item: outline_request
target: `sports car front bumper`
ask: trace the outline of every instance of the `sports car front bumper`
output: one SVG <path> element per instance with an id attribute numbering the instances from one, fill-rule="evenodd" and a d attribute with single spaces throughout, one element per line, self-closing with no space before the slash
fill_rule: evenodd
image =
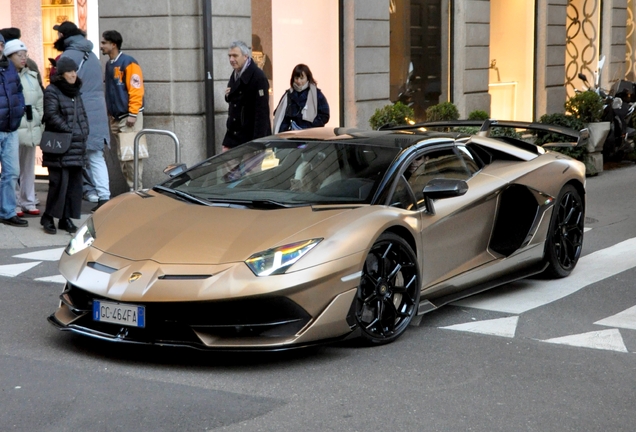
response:
<path id="1" fill-rule="evenodd" d="M 217 278 L 195 279 L 191 274 L 181 280 L 173 276 L 167 279 L 165 269 L 171 267 L 152 262 L 135 262 L 94 252 L 86 254 L 83 266 L 77 266 L 77 260 L 61 261 L 60 268 L 68 281 L 60 298 L 60 306 L 49 318 L 49 322 L 61 330 L 67 330 L 106 340 L 144 344 L 184 346 L 202 349 L 237 350 L 272 350 L 287 349 L 345 337 L 354 329 L 354 321 L 349 317 L 359 280 L 359 271 L 362 254 L 357 254 L 332 262 L 288 274 L 269 277 L 255 277 L 244 264 L 229 267 L 218 274 Z M 93 315 L 93 304 L 97 301 L 143 308 L 145 317 L 143 327 L 100 321 Z M 122 277 L 137 272 L 144 274 L 140 280 L 130 282 Z M 237 280 L 250 286 L 250 293 L 227 287 L 236 287 Z M 264 284 L 259 295 L 253 295 L 256 283 Z M 218 296 L 219 291 L 239 293 L 234 296 Z M 146 275 L 150 279 L 141 286 L 135 287 Z M 135 286 L 134 290 L 126 288 L 126 284 Z M 181 266 L 181 275 L 188 274 Z M 208 298 L 203 297 L 202 293 L 210 294 Z"/>

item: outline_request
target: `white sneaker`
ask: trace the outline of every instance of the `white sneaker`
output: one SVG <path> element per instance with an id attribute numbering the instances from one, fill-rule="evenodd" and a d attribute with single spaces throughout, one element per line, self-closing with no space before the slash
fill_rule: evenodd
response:
<path id="1" fill-rule="evenodd" d="M 92 203 L 96 203 L 99 201 L 99 197 L 96 194 L 92 193 L 94 194 L 89 194 L 85 196 L 85 199 L 90 202 Z"/>

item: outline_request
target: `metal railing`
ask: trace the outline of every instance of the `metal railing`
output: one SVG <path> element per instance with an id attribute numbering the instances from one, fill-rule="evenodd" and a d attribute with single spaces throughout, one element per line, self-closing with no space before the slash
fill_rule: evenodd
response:
<path id="1" fill-rule="evenodd" d="M 147 134 L 151 134 L 164 135 L 168 136 L 172 138 L 175 144 L 175 163 L 180 163 L 180 143 L 178 137 L 173 132 L 165 130 L 147 129 L 141 129 L 136 135 L 134 139 L 134 175 L 133 190 L 138 190 L 139 153 L 139 141 L 141 137 Z"/>

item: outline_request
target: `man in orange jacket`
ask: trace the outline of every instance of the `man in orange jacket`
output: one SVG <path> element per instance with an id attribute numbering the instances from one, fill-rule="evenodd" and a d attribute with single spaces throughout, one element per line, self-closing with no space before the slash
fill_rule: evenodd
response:
<path id="1" fill-rule="evenodd" d="M 120 33 L 114 30 L 109 30 L 102 33 L 100 48 L 102 55 L 108 55 L 110 60 L 106 63 L 105 72 L 105 89 L 107 109 L 110 117 L 110 126 L 116 145 L 121 168 L 129 188 L 132 190 L 134 182 L 134 163 L 129 147 L 122 147 L 122 140 L 120 134 L 140 131 L 143 127 L 144 93 L 143 75 L 141 68 L 135 59 L 121 51 L 123 39 Z M 144 142 L 140 142 L 140 147 L 137 179 L 139 188 L 142 188 L 143 158 L 148 157 Z"/>

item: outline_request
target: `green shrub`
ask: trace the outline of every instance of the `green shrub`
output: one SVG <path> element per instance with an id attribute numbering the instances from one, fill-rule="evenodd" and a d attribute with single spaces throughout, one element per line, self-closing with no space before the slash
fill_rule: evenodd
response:
<path id="1" fill-rule="evenodd" d="M 492 127 L 490 130 L 490 137 L 506 137 L 518 139 L 522 139 L 523 138 L 522 134 L 516 131 L 515 128 L 501 127 Z"/>
<path id="2" fill-rule="evenodd" d="M 439 121 L 444 121 L 459 120 L 459 112 L 457 108 L 453 103 L 449 102 L 442 102 L 442 103 L 428 107 L 425 113 L 426 121 L 430 122 Z"/>
<path id="3" fill-rule="evenodd" d="M 603 109 L 603 101 L 600 95 L 591 90 L 587 90 L 576 94 L 567 100 L 564 105 L 565 111 L 571 113 L 571 115 L 585 123 L 597 122 L 601 120 Z"/>
<path id="4" fill-rule="evenodd" d="M 490 118 L 489 115 L 486 111 L 482 110 L 474 110 L 469 114 L 468 119 L 469 120 L 487 120 Z"/>
<path id="5" fill-rule="evenodd" d="M 383 126 L 395 126 L 407 124 L 413 121 L 414 115 L 414 110 L 408 106 L 399 101 L 394 104 L 390 104 L 376 110 L 369 120 L 369 123 L 372 129 L 377 129 Z"/>
<path id="6" fill-rule="evenodd" d="M 459 126 L 461 127 L 456 127 L 451 129 L 452 132 L 456 132 L 458 133 L 470 135 L 474 135 L 478 133 L 480 129 L 480 127 L 470 126 Z"/>
<path id="7" fill-rule="evenodd" d="M 539 123 L 567 127 L 577 131 L 579 131 L 585 127 L 585 123 L 581 120 L 571 115 L 567 115 L 562 113 L 556 113 L 554 114 L 545 114 L 540 118 Z M 573 138 L 557 133 L 544 132 L 536 131 L 536 137 L 535 144 L 540 145 L 552 142 L 571 142 Z"/>
<path id="8" fill-rule="evenodd" d="M 573 116 L 559 113 L 547 114 L 542 116 L 539 121 L 540 123 L 566 127 L 579 131 L 585 127 L 585 123 L 580 119 Z M 551 147 L 550 150 L 556 151 L 586 164 L 586 169 L 589 175 L 595 175 L 596 171 L 593 166 L 586 161 L 588 152 L 585 145 L 580 147 Z M 552 142 L 571 142 L 573 138 L 556 133 L 540 132 L 536 132 L 537 137 L 534 144 L 541 145 Z"/>

